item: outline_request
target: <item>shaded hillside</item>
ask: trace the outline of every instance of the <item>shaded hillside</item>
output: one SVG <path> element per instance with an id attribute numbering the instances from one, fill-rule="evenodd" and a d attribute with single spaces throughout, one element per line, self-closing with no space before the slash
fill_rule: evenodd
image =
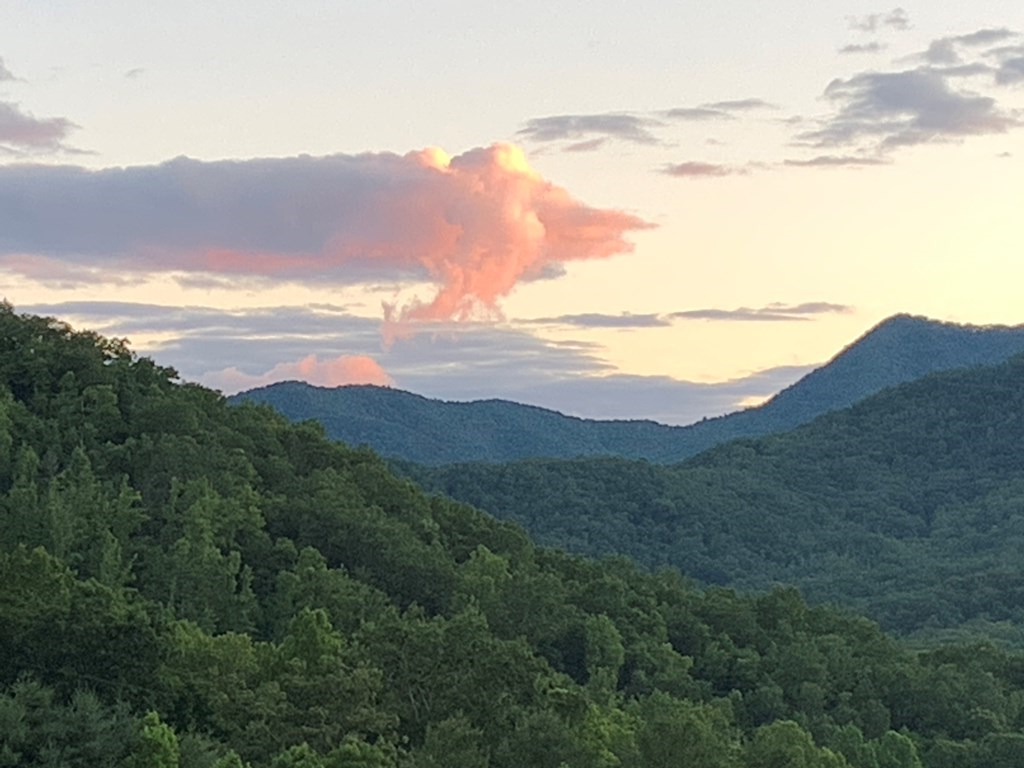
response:
<path id="1" fill-rule="evenodd" d="M 622 553 L 650 566 L 671 564 L 703 582 L 758 589 L 778 582 L 798 585 L 814 601 L 836 601 L 863 610 L 891 629 L 906 633 L 1006 621 L 1024 626 L 1024 572 L 1019 555 L 1024 546 L 1024 358 L 1019 355 L 1000 365 L 944 372 L 887 390 L 788 433 L 721 445 L 672 468 L 611 458 L 409 468 L 420 483 L 525 526 L 540 542 L 589 554 Z"/>
<path id="2" fill-rule="evenodd" d="M 567 416 L 557 412 L 502 400 L 451 402 L 430 399 L 400 390 L 368 385 L 323 388 L 292 381 L 251 390 L 229 398 L 234 402 L 250 400 L 270 405 L 294 421 L 312 419 L 322 424 L 330 438 L 352 445 L 367 445 L 385 456 L 433 464 L 478 459 L 496 461 L 535 456 L 620 455 L 641 459 L 653 451 L 661 453 L 687 434 L 684 429 L 645 421 L 596 421 Z"/>
<path id="3" fill-rule="evenodd" d="M 520 529 L 448 500 L 426 497 L 369 452 L 331 443 L 311 425 L 292 425 L 263 407 L 230 407 L 211 390 L 176 383 L 173 371 L 132 355 L 124 344 L 0 308 L 0 764 L 30 768 L 443 768 L 656 768 L 683 765 L 717 768 L 1011 765 L 1023 743 L 1024 658 L 989 646 L 947 647 L 921 655 L 898 645 L 868 621 L 827 608 L 810 608 L 792 589 L 745 597 L 726 590 L 699 591 L 673 573 L 644 574 L 623 559 L 598 562 L 535 547 Z"/>
<path id="4" fill-rule="evenodd" d="M 881 323 L 826 364 L 759 407 L 683 427 L 666 426 L 648 421 L 601 421 L 576 418 L 540 408 L 498 400 L 463 403 L 432 400 L 399 390 L 370 386 L 351 386 L 328 389 L 297 382 L 275 384 L 236 395 L 232 401 L 252 400 L 269 404 L 294 421 L 313 419 L 323 424 L 329 437 L 354 445 L 368 445 L 383 455 L 424 464 L 440 464 L 467 461 L 506 461 L 535 457 L 614 456 L 665 463 L 679 461 L 728 440 L 785 431 L 832 410 L 843 408 L 888 386 L 916 379 L 930 372 L 1001 361 L 1024 350 L 1024 328 L 958 326 L 899 314 Z"/>

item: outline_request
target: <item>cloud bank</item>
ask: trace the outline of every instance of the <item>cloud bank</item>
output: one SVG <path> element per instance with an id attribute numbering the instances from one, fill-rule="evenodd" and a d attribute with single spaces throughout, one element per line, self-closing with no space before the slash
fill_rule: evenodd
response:
<path id="1" fill-rule="evenodd" d="M 464 319 L 481 309 L 490 310 L 522 280 L 554 275 L 566 261 L 606 258 L 633 250 L 625 235 L 653 226 L 626 212 L 590 207 L 533 171 L 517 146 L 498 144 L 449 158 L 436 148 L 397 156 L 391 153 L 210 162 L 180 158 L 158 165 L 92 171 L 73 166 L 51 167 L 24 165 L 0 167 L 0 265 L 41 281 L 51 280 L 55 265 L 93 276 L 160 273 L 340 284 L 383 279 L 427 279 L 437 287 L 434 297 L 391 310 L 393 320 Z"/>
<path id="2" fill-rule="evenodd" d="M 715 383 L 692 382 L 665 376 L 623 375 L 601 357 L 601 346 L 581 340 L 551 341 L 505 324 L 471 322 L 459 324 L 457 334 L 453 323 L 431 323 L 432 333 L 415 334 L 382 351 L 375 321 L 351 315 L 344 306 L 316 304 L 228 310 L 201 306 L 180 307 L 124 302 L 80 301 L 18 307 L 20 311 L 58 317 L 110 336 L 127 337 L 137 351 L 179 371 L 185 380 L 197 381 L 230 393 L 278 381 L 301 379 L 329 387 L 347 383 L 377 383 L 447 400 L 469 400 L 499 397 L 589 418 L 645 418 L 673 424 L 684 424 L 739 409 L 746 403 L 774 394 L 810 370 L 810 366 L 782 366 Z M 641 328 L 661 326 L 671 322 L 668 316 L 595 313 L 544 319 L 584 329 L 598 327 Z M 791 310 L 811 313 L 814 307 L 839 306 L 815 302 L 789 306 Z"/>

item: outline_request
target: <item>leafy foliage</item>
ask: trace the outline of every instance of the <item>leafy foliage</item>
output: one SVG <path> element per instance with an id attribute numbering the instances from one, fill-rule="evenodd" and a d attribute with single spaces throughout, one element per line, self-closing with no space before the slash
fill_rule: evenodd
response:
<path id="1" fill-rule="evenodd" d="M 874 623 L 825 607 L 810 607 L 792 589 L 745 596 L 725 589 L 700 590 L 671 570 L 644 573 L 622 558 L 598 562 L 534 546 L 519 528 L 452 501 L 425 496 L 371 453 L 331 443 L 311 424 L 294 426 L 261 406 L 230 407 L 217 393 L 176 382 L 174 372 L 132 355 L 124 345 L 1 307 L 0 515 L 0 765 L 213 768 L 312 766 L 327 768 L 533 767 L 634 768 L 696 764 L 734 768 L 772 765 L 885 766 L 1008 764 L 1024 724 L 1024 658 L 991 645 L 913 652 L 885 636 Z"/>
<path id="2" fill-rule="evenodd" d="M 531 461 L 502 465 L 471 464 L 437 468 L 404 467 L 424 485 L 523 525 L 542 543 L 592 555 L 625 554 L 650 567 L 671 565 L 704 583 L 763 589 L 777 583 L 796 584 L 815 602 L 837 602 L 865 612 L 891 631 L 928 637 L 980 636 L 1020 645 L 1024 611 L 1024 575 L 1016 565 L 1024 540 L 1024 400 L 1024 355 L 999 365 L 945 372 L 894 388 L 786 434 L 726 444 L 672 468 L 617 459 Z"/>

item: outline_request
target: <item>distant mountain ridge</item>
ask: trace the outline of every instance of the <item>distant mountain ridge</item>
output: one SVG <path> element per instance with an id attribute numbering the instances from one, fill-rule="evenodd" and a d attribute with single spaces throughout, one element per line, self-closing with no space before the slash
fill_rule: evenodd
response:
<path id="1" fill-rule="evenodd" d="M 233 401 L 250 400 L 270 404 L 291 420 L 319 420 L 330 438 L 354 445 L 366 444 L 384 456 L 430 465 L 472 461 L 501 462 L 533 457 L 564 458 L 605 455 L 664 463 L 678 462 L 728 440 L 786 431 L 827 413 L 853 404 L 885 388 L 920 378 L 928 373 L 1001 362 L 1024 350 L 1024 326 L 976 326 L 952 324 L 900 313 L 881 322 L 826 363 L 762 405 L 686 426 L 669 426 L 649 421 L 605 421 L 576 418 L 546 409 L 500 400 L 453 402 L 434 400 L 400 390 L 371 386 L 317 387 L 300 382 L 283 382 L 233 395 Z"/>

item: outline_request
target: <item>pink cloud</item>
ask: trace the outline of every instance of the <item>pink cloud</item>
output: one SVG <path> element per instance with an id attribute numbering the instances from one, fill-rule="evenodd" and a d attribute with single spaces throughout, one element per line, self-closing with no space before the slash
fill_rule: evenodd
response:
<path id="1" fill-rule="evenodd" d="M 362 355 L 346 355 L 321 360 L 318 356 L 312 354 L 296 361 L 279 363 L 263 374 L 254 375 L 245 373 L 234 367 L 211 373 L 204 377 L 206 384 L 229 394 L 282 381 L 299 380 L 320 386 L 333 387 L 354 384 L 373 384 L 383 386 L 392 386 L 394 382 L 384 369 L 373 358 Z"/>
<path id="2" fill-rule="evenodd" d="M 519 147 L 498 143 L 450 158 L 437 148 L 400 155 L 387 153 L 206 163 L 182 158 L 156 166 L 90 171 L 75 167 L 0 166 L 0 253 L 36 254 L 80 266 L 101 267 L 111 272 L 179 272 L 332 284 L 377 280 L 429 280 L 437 288 L 434 294 L 391 309 L 392 319 L 408 321 L 462 319 L 493 311 L 521 280 L 555 273 L 567 261 L 608 258 L 634 249 L 626 235 L 653 226 L 631 213 L 588 206 L 532 169 Z M 23 209 L 31 200 L 33 217 L 5 217 L 2 211 Z"/>

